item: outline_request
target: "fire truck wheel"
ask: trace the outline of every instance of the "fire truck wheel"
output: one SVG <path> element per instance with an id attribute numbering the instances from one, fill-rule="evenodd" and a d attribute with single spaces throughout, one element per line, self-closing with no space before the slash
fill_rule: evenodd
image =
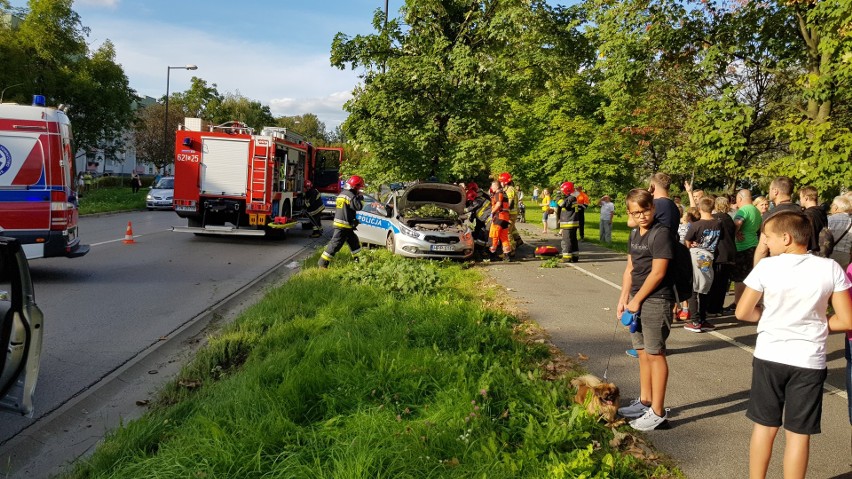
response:
<path id="1" fill-rule="evenodd" d="M 391 254 L 395 253 L 395 240 L 394 233 L 390 232 L 386 240 L 386 247 Z"/>

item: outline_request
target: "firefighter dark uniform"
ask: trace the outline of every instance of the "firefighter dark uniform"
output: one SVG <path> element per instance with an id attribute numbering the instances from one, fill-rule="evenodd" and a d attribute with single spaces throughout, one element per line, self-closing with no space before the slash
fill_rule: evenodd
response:
<path id="1" fill-rule="evenodd" d="M 326 269 L 334 256 L 342 247 L 344 243 L 349 245 L 352 256 L 357 260 L 361 250 L 361 244 L 355 232 L 358 222 L 355 213 L 363 208 L 363 199 L 359 191 L 364 185 L 363 180 L 357 176 L 353 176 L 345 183 L 343 191 L 337 196 L 332 237 L 318 262 L 318 266 Z"/>
<path id="2" fill-rule="evenodd" d="M 576 198 L 573 183 L 569 182 L 564 182 L 561 186 L 562 196 L 557 202 L 557 208 L 556 213 L 559 227 L 562 233 L 561 250 L 562 248 L 562 259 L 567 261 L 578 262 L 579 258 L 579 248 L 577 235 L 579 224 L 579 215 L 578 211 L 581 207 L 578 203 Z"/>
<path id="3" fill-rule="evenodd" d="M 491 241 L 490 253 L 496 254 L 498 247 L 501 243 L 504 255 L 504 260 L 509 260 L 512 251 L 509 236 L 509 228 L 511 223 L 509 211 L 509 201 L 505 193 L 497 182 L 496 187 L 492 192 L 491 197 L 491 220 L 492 222 L 489 234 Z"/>
<path id="4" fill-rule="evenodd" d="M 313 227 L 311 237 L 314 238 L 321 236 L 323 229 L 321 221 L 321 214 L 325 209 L 320 192 L 314 187 L 310 181 L 305 181 L 305 189 L 304 198 L 306 213 Z"/>
<path id="5" fill-rule="evenodd" d="M 491 201 L 489 196 L 479 189 L 475 183 L 469 183 L 467 191 L 465 212 L 469 215 L 475 247 L 475 251 L 480 258 L 485 249 L 489 247 L 489 232 L 491 212 Z"/>

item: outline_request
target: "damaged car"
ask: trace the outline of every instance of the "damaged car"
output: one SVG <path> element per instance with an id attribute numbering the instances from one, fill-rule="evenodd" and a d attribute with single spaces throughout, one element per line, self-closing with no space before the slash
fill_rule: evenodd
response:
<path id="1" fill-rule="evenodd" d="M 441 183 L 416 183 L 404 188 L 391 188 L 382 201 L 366 195 L 363 209 L 357 213 L 358 224 L 356 232 L 362 243 L 385 246 L 392 253 L 414 258 L 467 259 L 473 255 L 474 243 L 470 229 L 464 220 L 465 190 L 457 185 Z"/>

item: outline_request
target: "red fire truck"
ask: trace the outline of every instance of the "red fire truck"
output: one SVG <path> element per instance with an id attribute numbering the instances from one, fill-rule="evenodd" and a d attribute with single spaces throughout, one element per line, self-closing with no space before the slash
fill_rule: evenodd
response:
<path id="1" fill-rule="evenodd" d="M 28 259 L 57 256 L 78 257 L 88 253 L 90 246 L 81 244 L 78 235 L 78 212 L 73 172 L 75 171 L 71 144 L 72 138 L 71 125 L 65 112 L 60 109 L 46 107 L 45 96 L 35 95 L 33 105 L 0 104 L 0 228 L 2 235 L 18 239 Z"/>
<path id="2" fill-rule="evenodd" d="M 187 227 L 173 227 L 173 231 L 227 235 L 261 236 L 287 229 L 297 224 L 304 209 L 302 194 L 305 180 L 309 178 L 321 192 L 339 193 L 339 169 L 343 153 L 341 148 L 316 148 L 300 135 L 284 128 L 266 127 L 257 136 L 251 128 L 239 122 L 228 122 L 217 126 L 205 127 L 200 119 L 188 118 L 176 133 L 174 206 L 177 214 L 189 221 Z"/>

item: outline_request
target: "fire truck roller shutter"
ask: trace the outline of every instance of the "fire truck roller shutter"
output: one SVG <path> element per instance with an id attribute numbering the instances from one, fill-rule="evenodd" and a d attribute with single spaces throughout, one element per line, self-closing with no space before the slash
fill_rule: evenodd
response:
<path id="1" fill-rule="evenodd" d="M 247 163 L 249 156 L 249 141 L 241 139 L 209 138 L 202 138 L 202 169 L 201 190 L 202 194 L 234 196 L 245 196 L 247 189 Z"/>

